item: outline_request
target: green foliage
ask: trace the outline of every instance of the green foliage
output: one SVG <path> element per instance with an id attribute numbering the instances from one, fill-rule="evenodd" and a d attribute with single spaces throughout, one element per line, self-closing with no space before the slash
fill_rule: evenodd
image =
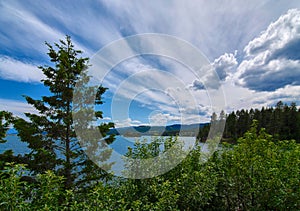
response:
<path id="1" fill-rule="evenodd" d="M 29 186 L 26 185 L 26 183 L 21 181 L 21 176 L 25 173 L 25 169 L 24 165 L 23 165 L 6 164 L 5 168 L 0 173 L 0 209 L 3 210 L 26 210 L 30 207 L 28 207 L 28 203 L 26 201 L 25 192 L 28 191 Z"/>
<path id="2" fill-rule="evenodd" d="M 296 210 L 300 208 L 300 193 L 299 184 L 300 178 L 299 174 L 300 170 L 300 146 L 293 141 L 284 141 L 274 142 L 272 136 L 266 133 L 264 128 L 258 131 L 258 124 L 255 120 L 249 131 L 245 133 L 244 137 L 240 138 L 237 145 L 230 150 L 224 152 L 220 155 L 221 159 L 217 159 L 213 162 L 218 162 L 219 182 L 217 191 L 212 203 L 215 206 L 220 205 L 214 209 L 226 208 L 230 210 L 236 209 L 249 210 L 274 210 L 276 209 L 283 210 L 287 209 L 292 210 Z"/>
<path id="3" fill-rule="evenodd" d="M 147 179 L 131 179 L 121 180 L 116 186 L 125 194 L 121 196 L 127 203 L 127 210 L 198 210 L 208 204 L 216 187 L 217 181 L 217 175 L 213 167 L 214 164 L 210 163 L 201 164 L 199 160 L 201 153 L 200 147 L 197 147 L 178 165 L 170 171 L 162 175 Z M 172 147 L 178 147 L 178 150 L 182 150 L 182 146 L 177 144 L 177 138 L 169 138 L 171 139 L 158 140 L 148 143 L 138 142 L 135 149 L 130 150 L 127 156 L 141 159 L 156 156 L 160 153 L 170 149 Z M 179 155 L 178 151 L 174 151 L 174 157 Z M 165 147 L 158 147 L 162 145 Z"/>
<path id="4" fill-rule="evenodd" d="M 300 191 L 299 187 L 300 175 L 300 146 L 294 141 L 274 141 L 273 137 L 266 133 L 265 129 L 258 129 L 258 123 L 255 121 L 250 129 L 238 141 L 238 145 L 223 144 L 221 150 L 217 152 L 205 163 L 199 161 L 202 155 L 200 145 L 196 147 L 180 164 L 170 171 L 162 175 L 147 179 L 124 179 L 115 177 L 106 182 L 100 182 L 80 193 L 73 190 L 65 190 L 63 182 L 66 178 L 57 175 L 52 171 L 47 171 L 43 174 L 38 174 L 34 183 L 30 184 L 21 179 L 29 173 L 22 165 L 7 164 L 0 174 L 0 210 L 118 210 L 122 211 L 129 210 L 263 210 L 300 210 Z M 160 150 L 168 149 L 175 144 L 175 139 L 168 139 L 164 142 L 158 140 L 148 144 L 141 142 L 137 143 L 137 148 L 132 149 L 128 155 L 138 158 L 156 156 Z M 157 147 L 157 143 L 164 144 L 165 147 Z"/>
<path id="5" fill-rule="evenodd" d="M 60 207 L 61 202 L 64 197 L 63 192 L 63 184 L 62 186 L 64 178 L 62 176 L 58 176 L 54 174 L 54 172 L 48 170 L 43 174 L 38 174 L 36 178 L 37 186 L 36 184 L 37 187 L 33 189 L 32 193 L 31 206 L 35 207 L 40 210 L 58 210 L 59 205 Z"/>

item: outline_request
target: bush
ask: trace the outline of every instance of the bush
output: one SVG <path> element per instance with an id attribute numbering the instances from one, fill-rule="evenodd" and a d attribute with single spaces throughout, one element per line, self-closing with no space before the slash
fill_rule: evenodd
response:
<path id="1" fill-rule="evenodd" d="M 64 177 L 55 175 L 51 170 L 37 176 L 32 184 L 22 181 L 22 176 L 29 173 L 23 165 L 6 164 L 5 169 L 0 172 L 0 210 L 118 210 L 123 211 L 132 210 L 300 210 L 300 190 L 299 186 L 300 176 L 300 146 L 294 141 L 273 141 L 273 137 L 267 134 L 264 129 L 257 131 L 257 123 L 254 123 L 249 131 L 239 140 L 237 145 L 224 144 L 221 151 L 216 152 L 204 163 L 199 160 L 202 156 L 200 147 L 196 147 L 180 164 L 170 171 L 162 175 L 147 179 L 124 179 L 116 177 L 105 183 L 100 181 L 92 187 L 88 187 L 84 190 L 70 189 L 64 189 Z M 132 150 L 128 156 L 134 156 L 138 158 L 153 156 L 157 155 L 159 147 L 155 147 L 151 144 L 143 144 Z M 166 149 L 176 142 L 168 138 L 165 143 Z M 158 140 L 153 144 L 157 145 Z"/>

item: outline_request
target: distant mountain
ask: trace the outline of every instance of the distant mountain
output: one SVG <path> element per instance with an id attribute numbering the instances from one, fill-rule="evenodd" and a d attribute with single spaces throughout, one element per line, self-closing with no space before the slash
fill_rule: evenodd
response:
<path id="1" fill-rule="evenodd" d="M 109 134 L 120 135 L 131 137 L 136 137 L 152 135 L 153 136 L 169 136 L 173 135 L 192 136 L 197 136 L 198 132 L 199 129 L 210 123 L 201 123 L 197 124 L 192 124 L 186 125 L 176 124 L 165 126 L 143 126 L 145 125 L 129 127 L 117 128 L 109 129 L 111 130 L 107 133 Z M 18 131 L 13 128 L 12 128 L 7 131 L 7 135 L 17 135 Z"/>
<path id="2" fill-rule="evenodd" d="M 111 129 L 108 134 L 121 135 L 130 137 L 149 136 L 147 135 L 158 136 L 169 136 L 173 135 L 190 136 L 197 136 L 198 132 L 199 129 L 210 123 L 200 123 L 198 124 L 192 124 L 186 125 L 176 124 L 165 126 L 143 126 L 145 125 L 128 127 L 118 128 Z"/>

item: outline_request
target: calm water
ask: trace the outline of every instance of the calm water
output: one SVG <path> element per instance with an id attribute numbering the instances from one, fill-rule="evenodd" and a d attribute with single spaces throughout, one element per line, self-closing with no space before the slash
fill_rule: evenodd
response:
<path id="1" fill-rule="evenodd" d="M 116 136 L 115 140 L 110 146 L 113 150 L 112 154 L 107 163 L 114 163 L 111 168 L 109 172 L 114 174 L 118 176 L 122 176 L 124 171 L 126 167 L 124 160 L 124 156 L 127 152 L 129 147 L 134 149 L 134 144 L 137 140 L 147 142 L 145 143 L 150 143 L 152 139 L 157 137 L 146 136 L 142 137 L 130 137 Z M 2 153 L 6 150 L 13 150 L 15 156 L 16 155 L 20 154 L 22 155 L 30 152 L 30 149 L 28 148 L 26 143 L 20 141 L 18 136 L 11 135 L 6 137 L 7 141 L 8 142 L 0 144 L 0 153 Z M 194 137 L 179 137 L 180 140 L 184 141 L 184 145 L 183 149 L 188 148 L 194 145 L 195 139 Z M 208 149 L 201 142 L 201 151 L 205 152 Z M 163 148 L 163 144 L 160 147 L 161 151 Z M 158 137 L 161 138 L 170 138 L 168 137 Z"/>
<path id="2" fill-rule="evenodd" d="M 23 142 L 20 141 L 18 136 L 14 135 L 10 135 L 5 138 L 7 141 L 4 143 L 0 144 L 0 153 L 2 153 L 7 150 L 13 150 L 15 156 L 16 155 L 20 154 L 22 155 L 30 152 L 29 148 L 27 147 L 28 145 L 27 143 Z"/>
<path id="3" fill-rule="evenodd" d="M 116 140 L 109 146 L 118 153 L 122 155 L 126 154 L 128 147 L 129 147 L 133 148 L 136 140 L 143 140 L 149 142 L 151 141 L 153 137 L 149 136 L 137 137 L 130 137 L 116 136 Z M 20 141 L 18 136 L 12 135 L 10 135 L 6 137 L 7 142 L 5 143 L 0 144 L 0 153 L 2 153 L 7 150 L 13 150 L 15 156 L 16 155 L 20 154 L 22 155 L 30 152 L 30 149 L 26 146 L 28 146 L 27 143 L 23 142 Z M 194 138 L 190 137 L 184 137 L 184 140 L 189 141 L 193 141 Z M 163 138 L 167 138 L 169 137 L 165 137 Z"/>

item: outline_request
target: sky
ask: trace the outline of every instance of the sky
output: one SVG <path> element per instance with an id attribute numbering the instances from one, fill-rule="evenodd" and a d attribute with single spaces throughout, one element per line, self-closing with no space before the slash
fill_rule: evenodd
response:
<path id="1" fill-rule="evenodd" d="M 170 36 L 169 40 L 180 40 L 201 52 L 202 58 L 193 55 L 176 45 L 161 44 L 155 40 L 145 44 L 161 51 L 176 55 L 188 54 L 193 63 L 205 58 L 205 64 L 200 74 L 184 62 L 167 55 L 138 55 L 124 59 L 112 67 L 101 79 L 101 84 L 109 89 L 103 96 L 105 102 L 100 109 L 104 111 L 103 121 L 112 121 L 119 127 L 134 125 L 164 125 L 176 123 L 188 124 L 209 121 L 212 112 L 222 108 L 227 113 L 239 109 L 260 108 L 264 106 L 273 106 L 280 100 L 286 103 L 295 102 L 300 106 L 300 0 L 229 0 L 219 1 L 191 0 L 183 1 L 139 0 L 125 1 L 121 0 L 49 1 L 44 0 L 10 1 L 0 0 L 0 110 L 8 110 L 19 116 L 24 117 L 24 112 L 37 112 L 24 100 L 24 94 L 37 99 L 50 93 L 41 82 L 45 75 L 36 66 L 45 65 L 52 65 L 47 56 L 46 41 L 52 44 L 70 35 L 76 49 L 84 51 L 82 56 L 90 58 L 91 64 L 96 63 L 99 52 L 122 39 L 131 51 L 138 51 L 139 44 L 127 41 L 134 35 L 145 36 L 149 35 Z M 120 47 L 111 52 L 112 59 L 126 50 Z M 208 63 L 210 71 L 204 71 Z"/>

